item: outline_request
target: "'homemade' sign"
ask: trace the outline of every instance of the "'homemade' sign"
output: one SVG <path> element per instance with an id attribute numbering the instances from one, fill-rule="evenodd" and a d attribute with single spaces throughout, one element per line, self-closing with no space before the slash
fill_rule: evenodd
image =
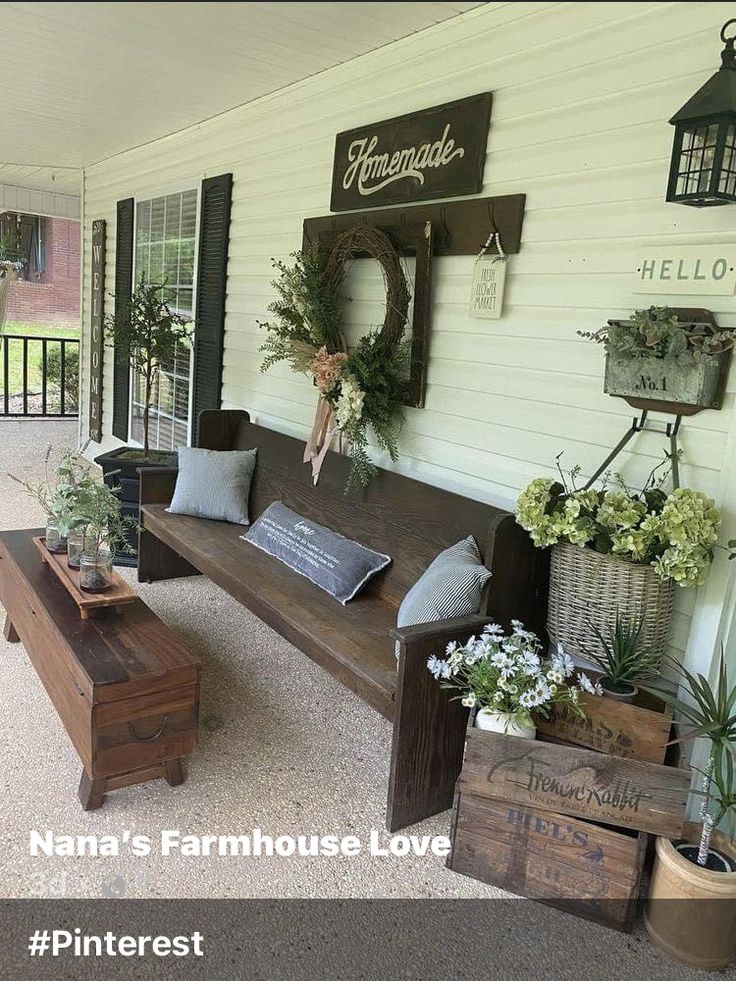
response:
<path id="1" fill-rule="evenodd" d="M 342 211 L 477 193 L 482 187 L 492 96 L 490 92 L 358 128 L 338 134 L 335 148 L 331 204 L 331 211 Z"/>
<path id="2" fill-rule="evenodd" d="M 654 249 L 648 251 L 638 258 L 636 265 L 634 292 L 660 294 L 732 295 L 736 288 L 736 248 L 730 246 L 718 247 L 703 247 L 697 246 L 678 249 Z"/>
<path id="3" fill-rule="evenodd" d="M 106 232 L 106 221 L 96 219 L 92 224 L 91 306 L 90 382 L 89 401 L 89 436 L 92 441 L 100 442 L 102 437 L 102 387 L 104 296 Z"/>
<path id="4" fill-rule="evenodd" d="M 462 772 L 458 785 L 458 791 L 583 818 L 594 821 L 675 838 L 681 834 L 690 782 L 689 774 L 677 768 L 615 757 L 589 750 L 525 740 L 469 728 Z"/>

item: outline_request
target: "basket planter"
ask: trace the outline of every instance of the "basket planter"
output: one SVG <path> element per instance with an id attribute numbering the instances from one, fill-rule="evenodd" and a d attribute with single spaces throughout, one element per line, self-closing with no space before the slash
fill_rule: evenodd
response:
<path id="1" fill-rule="evenodd" d="M 724 359 L 730 356 L 730 351 L 705 357 L 699 360 L 689 359 L 682 363 L 675 360 L 649 357 L 630 357 L 617 353 L 609 353 L 606 357 L 604 391 L 612 395 L 657 400 L 707 408 L 718 408 L 720 404 L 720 382 Z"/>
<path id="2" fill-rule="evenodd" d="M 585 656 L 600 649 L 600 643 L 592 627 L 597 627 L 604 635 L 615 626 L 617 610 L 628 617 L 644 615 L 642 643 L 660 657 L 665 653 L 672 615 L 675 587 L 674 582 L 660 579 L 651 566 L 634 564 L 610 555 L 598 553 L 586 547 L 561 542 L 551 548 L 548 632 L 553 644 L 561 644 L 570 655 Z"/>

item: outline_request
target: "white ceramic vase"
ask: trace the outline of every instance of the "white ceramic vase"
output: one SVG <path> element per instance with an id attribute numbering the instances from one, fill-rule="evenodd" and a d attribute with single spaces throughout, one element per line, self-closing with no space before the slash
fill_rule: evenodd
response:
<path id="1" fill-rule="evenodd" d="M 480 708 L 476 714 L 475 723 L 476 727 L 483 730 L 497 732 L 526 739 L 536 739 L 536 726 L 521 726 L 506 713 L 498 712 L 488 708 Z"/>

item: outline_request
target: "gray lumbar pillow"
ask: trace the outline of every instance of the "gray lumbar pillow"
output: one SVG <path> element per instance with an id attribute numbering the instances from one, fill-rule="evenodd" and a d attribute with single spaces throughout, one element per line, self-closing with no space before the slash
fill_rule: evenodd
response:
<path id="1" fill-rule="evenodd" d="M 167 510 L 173 513 L 224 521 L 245 525 L 249 525 L 248 503 L 251 483 L 256 463 L 257 449 L 242 451 L 218 451 L 206 449 L 185 447 L 178 450 L 178 473 L 173 498 Z"/>
<path id="2" fill-rule="evenodd" d="M 482 563 L 475 539 L 470 536 L 441 552 L 407 593 L 400 606 L 397 617 L 397 626 L 401 627 L 440 620 L 451 617 L 461 617 L 479 614 L 483 589 L 491 577 L 491 573 Z M 396 653 L 398 658 L 400 646 L 397 642 Z"/>
<path id="3" fill-rule="evenodd" d="M 391 558 L 366 547 L 299 515 L 280 502 L 275 502 L 268 507 L 242 538 L 246 541 L 279 560 L 329 593 L 344 605 L 356 596 L 372 577 L 391 562 Z"/>

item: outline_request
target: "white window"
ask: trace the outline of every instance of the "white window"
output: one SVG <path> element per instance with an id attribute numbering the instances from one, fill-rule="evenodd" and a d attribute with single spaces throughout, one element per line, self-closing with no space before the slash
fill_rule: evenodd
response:
<path id="1" fill-rule="evenodd" d="M 136 202 L 135 227 L 134 284 L 139 283 L 142 276 L 150 283 L 166 284 L 165 298 L 174 311 L 194 319 L 194 293 L 198 191 L 193 189 Z M 192 344 L 180 344 L 171 363 L 162 365 L 154 391 L 149 426 L 149 441 L 152 449 L 173 450 L 188 443 L 191 418 Z M 143 378 L 135 374 L 131 381 L 131 404 L 130 437 L 133 442 L 143 443 Z"/>

